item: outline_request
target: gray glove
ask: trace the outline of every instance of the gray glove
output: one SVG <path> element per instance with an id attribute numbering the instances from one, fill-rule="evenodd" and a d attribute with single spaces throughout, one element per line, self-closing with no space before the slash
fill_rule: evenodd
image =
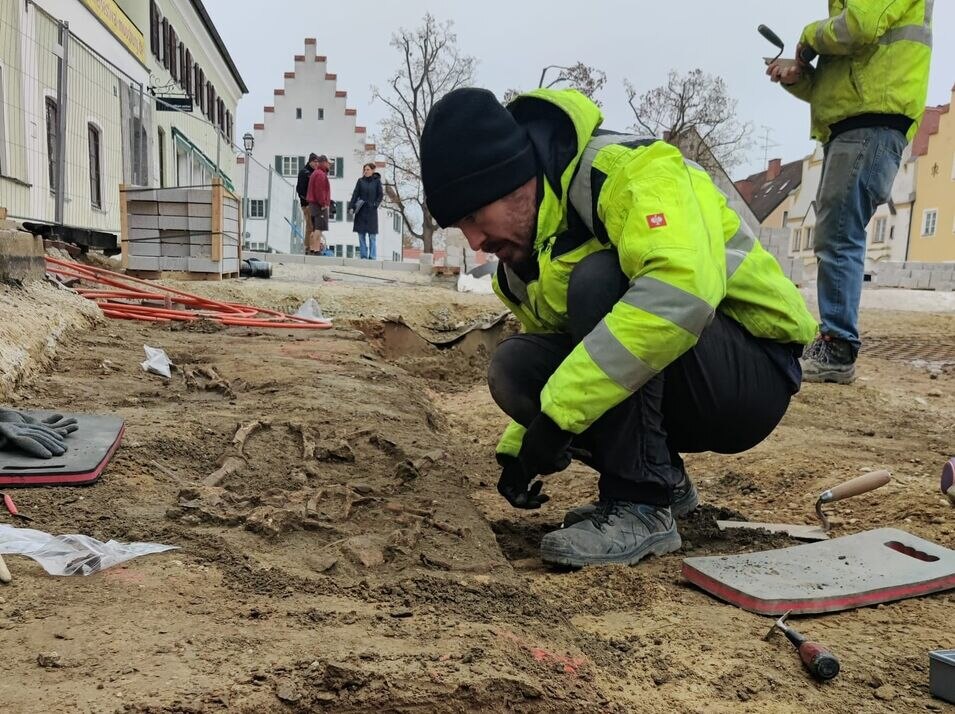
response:
<path id="1" fill-rule="evenodd" d="M 0 423 L 27 424 L 31 424 L 45 426 L 53 430 L 63 437 L 78 430 L 79 426 L 77 420 L 73 417 L 65 417 L 60 414 L 54 414 L 40 420 L 17 411 L 5 408 L 0 408 Z"/>
<path id="2" fill-rule="evenodd" d="M 62 436 L 56 431 L 48 426 L 40 424 L 0 422 L 0 450 L 19 449 L 34 457 L 47 459 L 64 454 L 67 449 Z"/>

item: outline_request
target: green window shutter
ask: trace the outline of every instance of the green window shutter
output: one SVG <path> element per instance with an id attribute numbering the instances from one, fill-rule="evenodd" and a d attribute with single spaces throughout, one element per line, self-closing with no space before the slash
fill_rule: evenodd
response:
<path id="1" fill-rule="evenodd" d="M 344 221 L 343 201 L 335 201 L 336 209 L 336 216 L 335 220 L 338 222 Z M 339 158 L 338 161 L 342 161 Z"/>
<path id="2" fill-rule="evenodd" d="M 306 157 L 302 156 L 299 156 L 298 159 L 299 170 L 301 171 L 304 168 L 306 161 L 305 162 Z"/>
<path id="3" fill-rule="evenodd" d="M 277 173 L 282 174 L 282 155 L 275 155 L 275 169 Z"/>
<path id="4" fill-rule="evenodd" d="M 336 163 L 336 177 L 341 178 L 343 177 L 343 157 L 338 157 L 335 159 Z"/>

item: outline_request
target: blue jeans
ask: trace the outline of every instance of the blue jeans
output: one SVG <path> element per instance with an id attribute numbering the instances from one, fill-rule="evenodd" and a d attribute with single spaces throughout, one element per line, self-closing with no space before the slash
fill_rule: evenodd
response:
<path id="1" fill-rule="evenodd" d="M 359 257 L 363 259 L 369 259 L 374 260 L 376 255 L 376 244 L 377 234 L 360 232 L 358 233 L 359 245 Z"/>
<path id="2" fill-rule="evenodd" d="M 818 264 L 817 290 L 821 323 L 819 333 L 850 342 L 854 354 L 859 350 L 858 313 L 863 281 L 867 238 L 866 228 L 878 206 L 888 201 L 907 140 L 902 133 L 894 129 L 874 127 L 851 130 L 841 134 L 825 145 L 822 175 L 816 198 L 816 219 L 814 249 Z"/>

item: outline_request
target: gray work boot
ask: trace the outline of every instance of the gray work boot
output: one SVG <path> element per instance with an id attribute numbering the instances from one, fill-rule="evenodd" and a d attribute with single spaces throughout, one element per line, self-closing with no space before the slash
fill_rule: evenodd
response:
<path id="1" fill-rule="evenodd" d="M 803 382 L 850 384 L 855 380 L 855 355 L 852 346 L 849 342 L 826 335 L 821 335 L 808 346 L 800 360 Z"/>
<path id="2" fill-rule="evenodd" d="M 597 506 L 588 518 L 571 526 L 548 533 L 542 538 L 540 550 L 542 560 L 548 564 L 577 567 L 604 564 L 635 564 L 649 554 L 661 555 L 680 549 L 682 542 L 669 508 L 623 501 L 608 501 Z"/>
<path id="3" fill-rule="evenodd" d="M 699 495 L 696 488 L 688 476 L 684 473 L 683 481 L 674 488 L 673 501 L 670 506 L 670 510 L 675 518 L 683 518 L 698 508 L 700 502 Z M 563 520 L 562 527 L 569 527 L 588 518 L 602 502 L 598 501 L 576 507 L 566 512 Z"/>

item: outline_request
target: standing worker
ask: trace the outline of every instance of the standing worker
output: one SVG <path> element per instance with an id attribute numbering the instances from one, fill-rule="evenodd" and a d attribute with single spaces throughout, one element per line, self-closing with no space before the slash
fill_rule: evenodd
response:
<path id="1" fill-rule="evenodd" d="M 308 241 L 313 229 L 311 212 L 307 197 L 309 180 L 318 163 L 318 156 L 314 153 L 310 153 L 308 160 L 299 173 L 297 178 L 296 191 L 299 198 L 303 215 L 305 252 L 308 253 Z"/>
<path id="2" fill-rule="evenodd" d="M 494 283 L 497 294 L 523 325 L 523 333 L 504 340 L 492 356 L 487 382 L 497 404 L 513 419 L 499 443 L 496 456 L 503 470 L 497 489 L 515 508 L 537 508 L 547 500 L 536 477 L 566 469 L 574 455 L 599 473 L 599 501 L 567 512 L 563 527 L 542 537 L 541 554 L 544 562 L 575 566 L 604 563 L 635 563 L 647 555 L 673 552 L 682 544 L 674 519 L 696 508 L 698 495 L 684 469 L 681 452 L 737 453 L 755 446 L 773 431 L 800 385 L 798 356 L 815 333 L 815 323 L 798 291 L 731 208 L 705 171 L 685 161 L 678 149 L 662 141 L 600 131 L 600 108 L 578 91 L 538 89 L 504 106 L 487 89 L 456 89 L 433 105 L 420 140 L 422 177 L 428 208 L 440 226 L 461 228 L 472 249 L 495 253 L 501 262 Z"/>
<path id="3" fill-rule="evenodd" d="M 308 236 L 306 253 L 310 255 L 321 255 L 323 251 L 323 233 L 328 230 L 329 218 L 329 209 L 331 202 L 329 175 L 330 163 L 324 154 L 316 158 L 315 167 L 309 179 L 307 197 L 312 218 L 312 231 Z"/>
<path id="4" fill-rule="evenodd" d="M 363 167 L 363 176 L 357 180 L 349 205 L 354 212 L 353 231 L 358 234 L 360 258 L 376 260 L 376 242 L 378 231 L 378 209 L 383 199 L 383 189 L 379 173 L 375 171 L 376 167 L 375 163 L 366 163 Z"/>
<path id="5" fill-rule="evenodd" d="M 876 209 L 889 199 L 905 146 L 914 136 L 925 109 L 932 45 L 932 0 L 829 0 L 830 18 L 809 24 L 800 37 L 795 60 L 776 60 L 766 70 L 772 81 L 780 83 L 793 95 L 810 103 L 812 120 L 811 137 L 823 144 L 825 159 L 817 196 L 814 250 L 818 263 L 817 290 L 821 323 L 818 337 L 807 349 L 802 362 L 804 381 L 850 383 L 855 379 L 855 363 L 859 349 L 858 311 L 864 274 L 866 228 Z M 809 64 L 818 55 L 817 66 Z"/>

